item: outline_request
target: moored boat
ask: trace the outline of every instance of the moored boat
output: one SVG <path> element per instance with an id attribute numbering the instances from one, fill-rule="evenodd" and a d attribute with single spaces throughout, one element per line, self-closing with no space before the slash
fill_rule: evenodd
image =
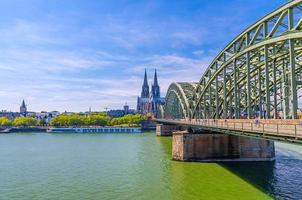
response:
<path id="1" fill-rule="evenodd" d="M 47 132 L 50 133 L 141 133 L 141 128 L 139 127 L 85 127 L 67 128 L 54 128 L 56 127 L 47 129 Z"/>

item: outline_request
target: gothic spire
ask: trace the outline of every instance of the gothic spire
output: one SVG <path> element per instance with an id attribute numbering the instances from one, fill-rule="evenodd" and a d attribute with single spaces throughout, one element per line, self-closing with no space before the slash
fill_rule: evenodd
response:
<path id="1" fill-rule="evenodd" d="M 147 86 L 146 85 L 148 86 L 147 75 L 146 70 L 145 68 L 144 81 L 143 86 Z"/>
<path id="2" fill-rule="evenodd" d="M 21 106 L 22 107 L 26 107 L 24 99 L 23 100 Z"/>
<path id="3" fill-rule="evenodd" d="M 144 80 L 142 88 L 141 97 L 144 98 L 149 98 L 149 87 L 147 77 L 147 73 L 145 68 Z"/>
<path id="4" fill-rule="evenodd" d="M 154 80 L 154 84 L 153 82 L 154 86 L 158 86 L 157 76 L 157 72 L 155 68 Z"/>
<path id="5" fill-rule="evenodd" d="M 154 79 L 154 81 L 152 87 L 152 97 L 155 98 L 160 98 L 160 88 L 158 84 L 157 76 L 157 72 L 155 68 Z"/>

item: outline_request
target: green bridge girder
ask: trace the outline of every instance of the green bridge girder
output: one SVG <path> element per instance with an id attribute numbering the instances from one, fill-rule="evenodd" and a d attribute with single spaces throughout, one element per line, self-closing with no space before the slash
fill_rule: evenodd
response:
<path id="1" fill-rule="evenodd" d="M 166 101 L 165 106 L 161 106 L 161 116 L 177 119 L 182 118 L 186 119 L 191 117 L 192 115 L 191 111 L 192 109 L 193 92 L 196 88 L 198 83 L 197 83 L 176 82 L 178 83 L 173 83 L 169 86 L 168 91 L 166 95 Z"/>
<path id="2" fill-rule="evenodd" d="M 236 37 L 215 57 L 202 76 L 198 83 L 172 83 L 167 91 L 166 100 L 166 105 L 161 108 L 161 118 L 188 119 L 213 119 L 240 118 L 241 115 L 251 118 L 255 116 L 265 119 L 276 118 L 293 119 L 297 119 L 298 101 L 298 95 L 302 85 L 302 0 L 293 0 L 284 5 L 265 16 L 242 32 Z"/>

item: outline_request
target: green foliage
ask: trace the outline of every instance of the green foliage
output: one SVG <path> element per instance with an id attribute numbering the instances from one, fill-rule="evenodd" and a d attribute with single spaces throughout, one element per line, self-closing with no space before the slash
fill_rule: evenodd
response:
<path id="1" fill-rule="evenodd" d="M 107 116 L 105 115 L 92 115 L 90 116 L 89 116 L 85 119 L 88 121 L 84 124 L 87 125 L 91 125 L 104 126 L 108 125 L 108 121 L 111 119 Z"/>
<path id="2" fill-rule="evenodd" d="M 39 125 L 39 120 L 35 119 L 37 118 L 29 117 L 18 117 L 14 119 L 12 123 L 15 126 L 35 126 Z"/>
<path id="3" fill-rule="evenodd" d="M 114 118 L 109 117 L 106 113 L 93 113 L 90 115 L 79 115 L 81 114 L 65 115 L 63 114 L 58 116 L 51 119 L 50 125 L 58 127 L 81 126 L 108 126 L 106 125 L 115 126 L 136 126 L 140 125 L 141 121 L 148 118 L 148 115 L 134 114 L 129 114 L 122 117 Z M 40 126 L 46 125 L 45 119 L 38 120 L 38 119 L 31 117 L 18 117 L 11 121 L 5 117 L 0 117 L 0 126 L 6 127 L 11 125 L 16 126 L 35 126 L 42 125 Z"/>
<path id="4" fill-rule="evenodd" d="M 146 116 L 139 114 L 131 115 L 133 114 L 126 115 L 122 117 L 116 118 L 111 118 L 105 113 L 94 113 L 88 116 L 84 115 L 75 114 L 71 115 L 60 115 L 56 117 L 51 119 L 50 124 L 53 126 L 61 127 L 68 126 L 101 126 L 112 125 L 110 126 L 119 125 L 136 126 L 140 124 L 143 119 L 146 119 Z"/>
<path id="5" fill-rule="evenodd" d="M 0 126 L 5 127 L 6 127 L 11 125 L 11 121 L 6 117 L 0 117 Z"/>
<path id="6" fill-rule="evenodd" d="M 133 114 L 130 114 L 126 115 L 122 117 L 116 118 L 112 118 L 110 122 L 110 125 L 123 125 L 132 126 L 136 126 L 140 124 L 142 120 L 146 119 L 146 116 L 144 115 L 139 114 L 131 115 Z"/>
<path id="7" fill-rule="evenodd" d="M 80 115 L 76 115 L 77 114 L 73 115 L 60 115 L 56 117 L 51 119 L 50 124 L 54 126 L 75 126 L 79 125 L 84 124 L 84 122 Z"/>
<path id="8" fill-rule="evenodd" d="M 51 119 L 50 124 L 53 126 L 80 126 L 87 125 L 87 126 L 91 125 L 100 126 L 104 126 L 108 124 L 109 118 L 105 113 L 105 115 L 102 113 L 98 113 L 100 114 L 93 114 L 88 116 L 76 114 L 72 115 L 60 115 L 56 117 Z"/>
<path id="9" fill-rule="evenodd" d="M 48 125 L 47 124 L 46 120 L 47 119 L 43 118 L 39 120 L 39 125 L 42 126 Z"/>

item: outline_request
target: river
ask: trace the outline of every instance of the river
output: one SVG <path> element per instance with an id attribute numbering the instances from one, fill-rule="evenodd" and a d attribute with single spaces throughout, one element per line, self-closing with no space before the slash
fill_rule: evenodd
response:
<path id="1" fill-rule="evenodd" d="M 183 199 L 225 200 L 248 199 L 254 200 L 267 199 L 302 199 L 302 146 L 280 143 L 276 143 L 276 161 L 265 163 L 190 163 L 171 161 L 171 137 L 156 137 L 155 133 L 131 134 L 58 134 L 36 133 L 19 133 L 17 134 L 0 134 L 0 200 L 31 200 L 58 199 L 62 200 L 89 199 L 93 200 L 120 199 L 144 199 L 148 200 Z"/>

